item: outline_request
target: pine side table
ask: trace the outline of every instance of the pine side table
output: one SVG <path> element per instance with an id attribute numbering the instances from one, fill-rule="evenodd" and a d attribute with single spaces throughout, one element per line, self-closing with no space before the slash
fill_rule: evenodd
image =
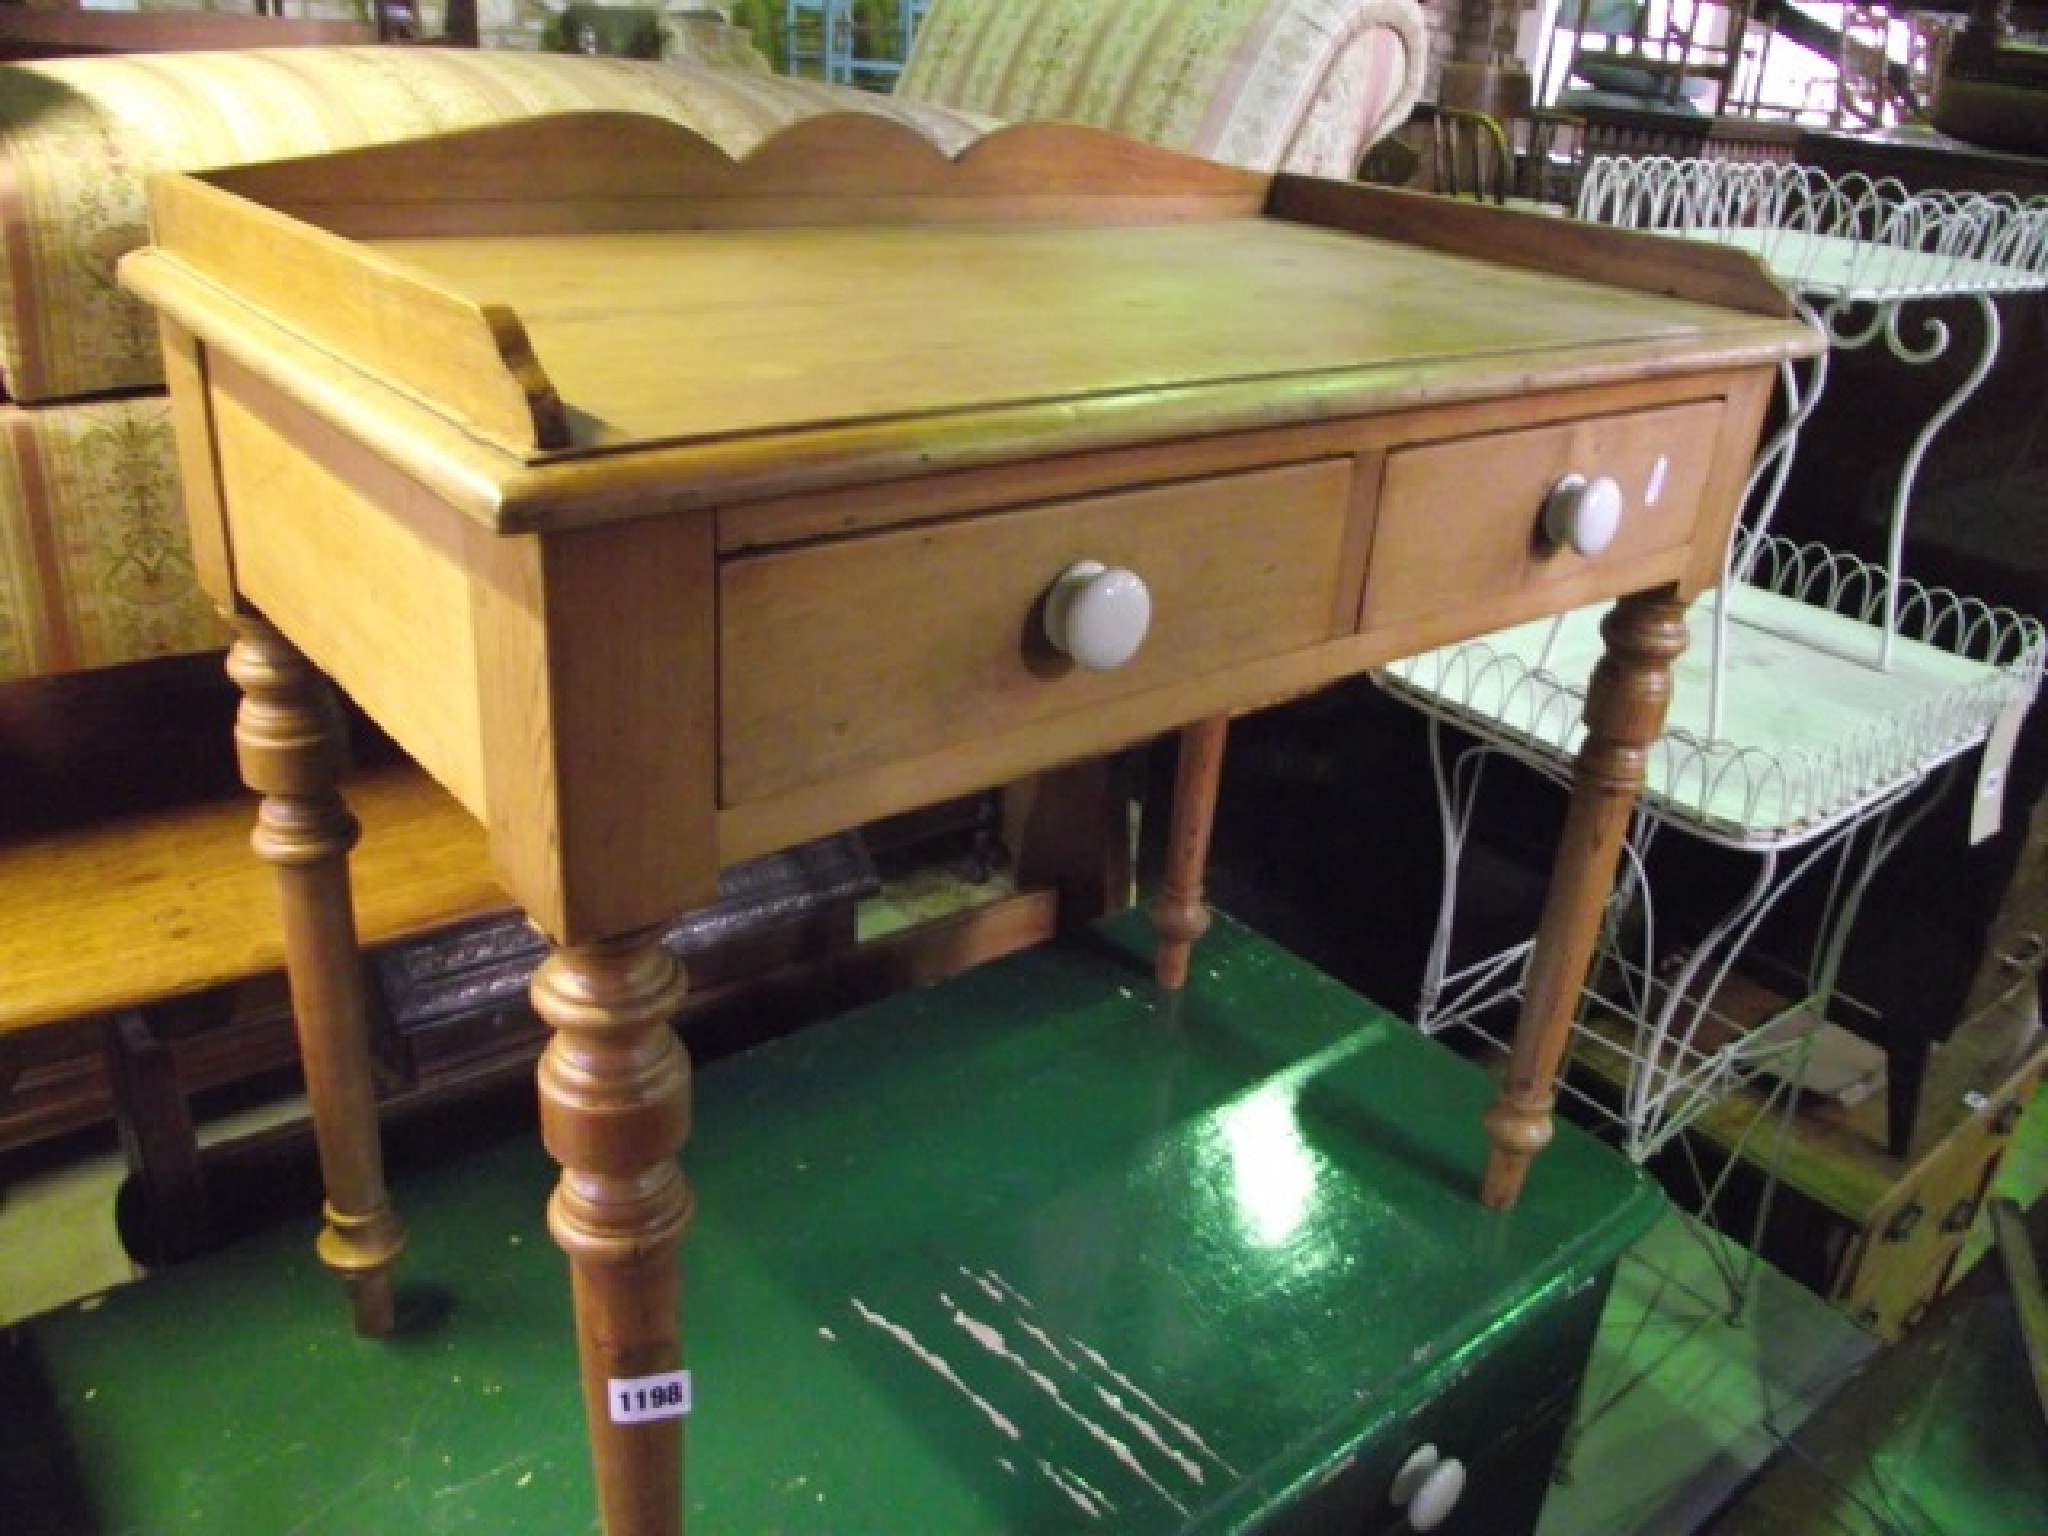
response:
<path id="1" fill-rule="evenodd" d="M 682 1411 L 675 1247 L 693 1207 L 676 1155 L 689 1133 L 689 1065 L 668 1025 L 685 981 L 655 936 L 673 914 L 709 900 L 720 866 L 881 816 L 1185 729 L 1174 862 L 1159 909 L 1161 986 L 1180 985 L 1201 923 L 1200 866 L 1227 716 L 1458 638 L 1616 597 L 1578 781 L 1479 1198 L 1505 1208 L 1549 1135 L 1553 1079 L 1692 595 L 1714 583 L 1778 364 L 1819 344 L 1749 257 L 1351 185 L 1248 174 L 1067 126 L 1004 129 L 950 159 L 906 128 L 858 115 L 806 121 L 739 161 L 675 126 L 620 115 L 573 118 L 152 184 L 153 244 L 124 263 L 122 279 L 160 311 L 186 492 L 205 583 L 236 624 L 243 775 L 261 796 L 256 852 L 277 866 L 294 995 L 329 1194 L 323 1256 L 348 1279 L 361 1330 L 392 1326 L 390 1267 L 403 1241 L 377 1156 L 345 864 L 353 826 L 336 792 L 322 674 L 345 690 L 487 827 L 497 877 L 554 945 L 532 992 L 555 1036 L 539 1070 L 544 1140 L 564 1169 L 549 1224 L 570 1258 L 598 1500 L 614 1534 L 676 1529 Z"/>

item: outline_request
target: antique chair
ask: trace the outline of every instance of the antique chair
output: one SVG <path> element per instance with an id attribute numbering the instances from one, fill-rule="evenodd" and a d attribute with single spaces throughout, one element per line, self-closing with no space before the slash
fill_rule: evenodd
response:
<path id="1" fill-rule="evenodd" d="M 1586 160 L 1586 121 L 1578 115 L 1541 108 L 1503 119 L 1476 109 L 1419 104 L 1407 123 L 1372 147 L 1360 168 L 1360 178 L 1379 184 L 1418 187 L 1443 195 L 1501 204 L 1512 202 L 1564 212 L 1573 205 Z"/>
<path id="2" fill-rule="evenodd" d="M 1430 134 L 1433 189 L 1437 194 L 1500 204 L 1505 203 L 1515 181 L 1514 153 L 1501 122 L 1481 111 L 1438 106 L 1430 110 L 1426 118 Z"/>

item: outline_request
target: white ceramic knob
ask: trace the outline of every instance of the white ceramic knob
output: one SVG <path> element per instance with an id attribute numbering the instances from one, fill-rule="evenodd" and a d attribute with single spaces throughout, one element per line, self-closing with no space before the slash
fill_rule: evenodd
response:
<path id="1" fill-rule="evenodd" d="M 1546 498 L 1543 510 L 1543 525 L 1546 536 L 1554 546 L 1568 546 L 1583 557 L 1597 555 L 1611 543 L 1620 527 L 1625 502 L 1620 486 L 1611 476 L 1588 477 L 1575 473 L 1561 479 Z"/>
<path id="2" fill-rule="evenodd" d="M 1435 1530 L 1454 1513 L 1468 1482 L 1464 1464 L 1456 1458 L 1442 1456 L 1435 1446 L 1427 1443 L 1412 1453 L 1397 1473 L 1390 1491 L 1390 1502 L 1404 1509 L 1410 1529 L 1419 1533 Z"/>
<path id="3" fill-rule="evenodd" d="M 1073 563 L 1058 579 L 1046 597 L 1044 627 L 1050 644 L 1084 668 L 1096 671 L 1114 670 L 1132 660 L 1146 636 L 1151 618 L 1151 596 L 1142 578 L 1128 569 L 1110 568 L 1094 560 Z"/>

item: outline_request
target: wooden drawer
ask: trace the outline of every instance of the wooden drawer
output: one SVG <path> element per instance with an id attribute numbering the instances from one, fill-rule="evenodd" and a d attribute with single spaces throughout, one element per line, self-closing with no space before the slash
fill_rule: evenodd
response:
<path id="1" fill-rule="evenodd" d="M 865 768 L 920 757 L 1066 713 L 1096 710 L 1185 677 L 1311 645 L 1349 630 L 1356 590 L 1344 591 L 1352 461 L 1345 457 L 1036 506 L 731 558 L 720 566 L 720 798 L 730 807 Z M 1053 649 L 1041 630 L 1045 594 L 1069 564 L 1086 559 L 1137 571 L 1151 592 L 1151 628 L 1133 660 L 1110 672 L 1086 672 Z M 1112 722 L 1076 734 L 1075 755 L 1116 742 Z"/>
<path id="2" fill-rule="evenodd" d="M 1302 1490 L 1259 1527 L 1262 1536 L 1319 1536 L 1338 1530 L 1365 1536 L 1402 1536 L 1414 1527 L 1394 1498 L 1403 1466 L 1424 1446 L 1464 1464 L 1466 1485 L 1449 1517 L 1434 1528 L 1445 1536 L 1525 1536 L 1536 1530 L 1571 1425 L 1614 1270 L 1611 1260 L 1599 1270 L 1526 1299 L 1511 1323 L 1492 1332 L 1484 1344 L 1452 1358 L 1419 1363 L 1411 1379 L 1361 1388 L 1361 1412 L 1374 1415 L 1376 1428 L 1317 1487 Z"/>
<path id="3" fill-rule="evenodd" d="M 1571 580 L 1601 561 L 1611 564 L 1687 545 L 1710 471 L 1724 413 L 1720 401 L 1707 401 L 1400 448 L 1388 454 L 1361 620 L 1368 630 Z M 1589 558 L 1550 543 L 1542 528 L 1544 501 L 1561 479 L 1573 473 L 1614 478 L 1622 490 L 1625 505 L 1618 533 L 1601 553 Z"/>

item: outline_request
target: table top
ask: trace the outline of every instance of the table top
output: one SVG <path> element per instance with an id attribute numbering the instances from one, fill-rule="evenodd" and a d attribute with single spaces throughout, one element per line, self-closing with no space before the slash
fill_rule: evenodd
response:
<path id="1" fill-rule="evenodd" d="M 1257 379 L 1280 389 L 1365 370 L 1448 373 L 1460 359 L 1633 347 L 1730 329 L 1727 312 L 1261 217 L 1187 224 L 818 228 L 406 239 L 367 243 L 461 293 L 491 296 L 516 313 L 570 414 L 570 451 L 715 439 L 739 434 L 1160 391 L 1195 392 Z"/>
<path id="2" fill-rule="evenodd" d="M 335 414 L 495 528 L 562 526 L 614 514 L 543 488 L 547 468 L 604 462 L 612 475 L 658 474 L 668 493 L 747 494 L 748 469 L 818 453 L 841 483 L 929 468 L 1364 414 L 1515 390 L 1535 375 L 1579 386 L 1774 359 L 1806 345 L 1780 294 L 1754 262 L 1734 252 L 1656 250 L 1626 235 L 1374 189 L 1256 176 L 1072 128 L 1037 125 L 998 132 L 952 163 L 902 126 L 867 118 L 816 118 L 736 166 L 672 125 L 590 117 L 479 131 L 458 158 L 403 163 L 404 147 L 155 183 L 156 247 L 129 261 L 123 280 L 217 343 L 241 333 L 316 410 Z M 651 162 L 676 168 L 630 196 L 589 177 L 590 163 L 630 158 L 620 136 L 646 135 Z M 835 165 L 857 154 L 860 195 L 805 196 L 797 173 L 824 143 Z M 1054 163 L 1062 186 L 1036 192 Z"/>

